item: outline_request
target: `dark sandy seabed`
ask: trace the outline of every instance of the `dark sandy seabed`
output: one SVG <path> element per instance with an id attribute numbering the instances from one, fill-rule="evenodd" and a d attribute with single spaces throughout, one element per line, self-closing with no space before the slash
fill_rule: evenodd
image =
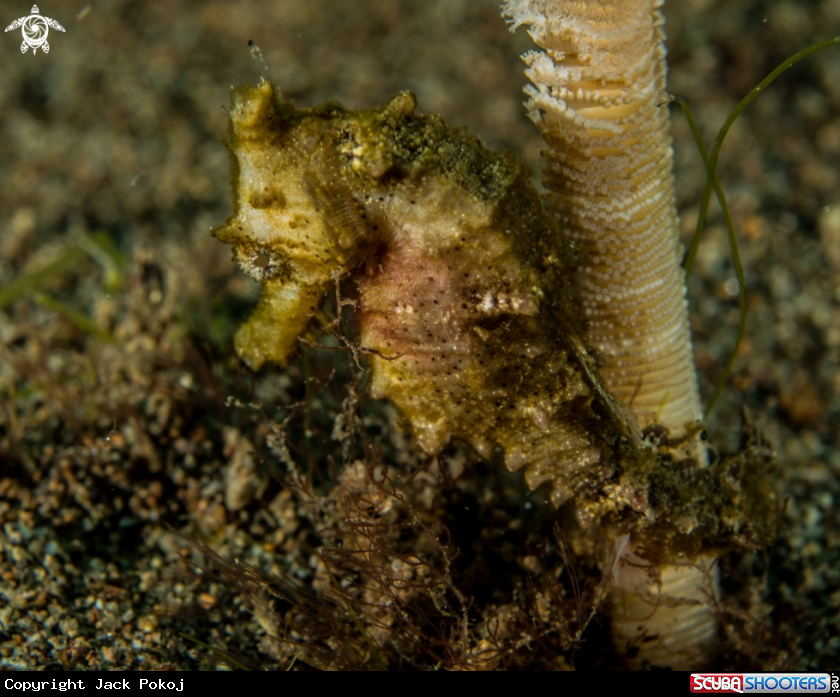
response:
<path id="1" fill-rule="evenodd" d="M 275 2 L 52 2 L 40 9 L 67 29 L 49 34 L 50 53 L 21 54 L 19 31 L 0 37 L 0 667 L 48 669 L 361 668 L 456 668 L 463 665 L 464 641 L 484 641 L 488 669 L 619 668 L 602 611 L 575 643 L 578 618 L 573 585 L 551 530 L 557 514 L 513 477 L 456 445 L 432 464 L 413 453 L 394 414 L 385 405 L 361 404 L 349 388 L 358 377 L 343 354 L 311 352 L 284 370 L 266 367 L 253 379 L 239 372 L 231 335 L 253 306 L 259 289 L 232 265 L 229 249 L 207 234 L 229 214 L 228 158 L 223 146 L 229 85 L 259 79 L 247 43 L 255 40 L 284 95 L 304 107 L 334 98 L 353 108 L 379 104 L 397 88 L 416 91 L 420 109 L 477 132 L 490 147 L 513 149 L 537 172 L 541 139 L 523 113 L 520 54 L 531 46 L 525 31 L 509 35 L 493 0 L 279 0 Z M 840 48 L 833 48 L 792 69 L 754 103 L 728 136 L 719 168 L 740 236 L 749 296 L 750 322 L 729 389 L 708 425 L 711 439 L 722 452 L 736 446 L 744 406 L 779 453 L 775 481 L 780 503 L 776 540 L 758 551 L 735 550 L 722 556 L 721 669 L 832 669 L 840 652 L 840 397 Z M 737 101 L 790 53 L 840 32 L 840 5 L 836 1 L 682 0 L 667 3 L 671 92 L 689 99 L 708 144 Z M 721 218 L 714 208 L 689 295 L 702 394 L 709 396 L 737 332 L 737 290 Z M 673 111 L 678 201 L 686 240 L 696 216 L 705 173 L 681 115 Z M 402 487 L 403 502 L 365 480 L 377 448 Z M 214 565 L 181 535 L 277 577 L 271 582 L 242 567 Z M 577 563 L 584 615 L 597 593 L 601 570 Z M 29 11 L 29 4 L 3 2 L 3 26 Z M 288 447 L 299 476 L 283 461 L 283 420 Z M 378 618 L 361 634 L 354 625 L 360 614 Z M 365 555 L 342 552 L 364 542 L 374 551 Z M 497 619 L 495 634 L 481 624 Z"/>

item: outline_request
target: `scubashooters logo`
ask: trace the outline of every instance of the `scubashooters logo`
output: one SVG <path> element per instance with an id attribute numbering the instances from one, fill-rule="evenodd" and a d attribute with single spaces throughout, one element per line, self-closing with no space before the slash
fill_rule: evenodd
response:
<path id="1" fill-rule="evenodd" d="M 739 674 L 694 673 L 690 674 L 690 692 L 695 693 L 754 693 L 796 694 L 827 693 L 831 691 L 832 676 L 828 674 L 806 673 L 777 673 Z"/>
<path id="2" fill-rule="evenodd" d="M 59 23 L 52 19 L 41 15 L 37 5 L 33 5 L 30 15 L 17 19 L 6 28 L 5 33 L 18 28 L 22 28 L 23 40 L 20 51 L 25 54 L 31 46 L 34 55 L 40 47 L 46 55 L 50 48 L 47 39 L 50 27 L 62 32 L 66 31 Z"/>

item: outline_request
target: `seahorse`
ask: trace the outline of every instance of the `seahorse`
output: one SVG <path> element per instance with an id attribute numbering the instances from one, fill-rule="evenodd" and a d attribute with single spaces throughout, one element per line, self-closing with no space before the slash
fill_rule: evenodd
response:
<path id="1" fill-rule="evenodd" d="M 597 373 L 599 355 L 583 342 L 585 322 L 575 304 L 569 280 L 581 257 L 554 217 L 546 214 L 525 166 L 510 153 L 493 153 L 465 130 L 449 128 L 439 117 L 417 115 L 415 95 L 402 91 L 376 110 L 347 111 L 335 103 L 298 111 L 268 81 L 232 89 L 229 146 L 233 163 L 234 214 L 213 234 L 233 246 L 235 260 L 265 286 L 257 310 L 235 337 L 237 352 L 253 370 L 268 360 L 285 365 L 336 280 L 351 279 L 357 288 L 358 340 L 370 360 L 372 397 L 390 399 L 409 420 L 420 448 L 433 455 L 454 439 L 469 443 L 485 458 L 502 446 L 508 469 L 522 470 L 531 489 L 547 483 L 553 503 L 559 506 L 585 487 L 597 488 L 615 474 L 616 445 L 640 439 L 634 417 L 605 390 Z"/>
<path id="2" fill-rule="evenodd" d="M 726 460 L 701 469 L 686 442 L 697 437 L 697 428 L 672 440 L 663 426 L 643 439 L 635 415 L 606 389 L 598 373 L 608 359 L 587 343 L 588 317 L 571 280 L 587 262 L 587 252 L 564 233 L 562 218 L 547 212 L 525 166 L 513 154 L 492 152 L 464 129 L 449 128 L 439 116 L 416 114 L 416 99 L 409 91 L 396 94 L 378 109 L 351 111 L 334 102 L 298 111 L 268 80 L 232 89 L 228 146 L 232 163 L 233 214 L 213 234 L 230 245 L 241 269 L 264 284 L 257 310 L 235 335 L 236 352 L 254 371 L 267 361 L 287 364 L 313 320 L 325 317 L 325 300 L 338 283 L 353 288 L 358 348 L 370 362 L 370 396 L 392 401 L 404 414 L 422 451 L 434 455 L 453 440 L 466 442 L 485 458 L 501 447 L 508 470 L 521 470 L 530 489 L 545 485 L 553 505 L 573 504 L 589 554 L 598 555 L 596 540 L 615 550 L 604 571 L 623 592 L 622 607 L 645 613 L 641 620 L 629 612 L 614 621 L 616 644 L 624 655 L 643 643 L 642 664 L 676 667 L 698 666 L 716 626 L 706 590 L 708 549 L 755 543 L 773 503 L 766 487 L 766 450 L 747 448 L 733 467 Z"/>

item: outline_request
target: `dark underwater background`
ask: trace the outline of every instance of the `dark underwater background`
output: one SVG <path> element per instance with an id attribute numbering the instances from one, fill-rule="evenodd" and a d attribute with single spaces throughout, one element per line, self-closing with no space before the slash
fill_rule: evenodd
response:
<path id="1" fill-rule="evenodd" d="M 249 472 L 272 467 L 265 422 L 225 400 L 229 394 L 249 402 L 248 380 L 239 376 L 231 335 L 256 302 L 259 288 L 234 267 L 227 248 L 208 235 L 230 212 L 225 112 L 230 86 L 258 79 L 264 71 L 250 54 L 249 41 L 257 43 L 274 82 L 300 108 L 335 99 L 351 109 L 379 104 L 396 90 L 414 90 L 421 112 L 433 112 L 526 159 L 537 183 L 541 138 L 524 115 L 520 54 L 532 47 L 525 30 L 509 34 L 493 0 L 279 0 L 272 2 L 51 2 L 39 9 L 66 29 L 49 31 L 49 53 L 20 52 L 20 29 L 0 35 L 0 666 L 7 668 L 213 668 L 219 658 L 200 643 L 236 650 L 248 665 L 286 665 L 267 635 L 277 627 L 211 572 L 195 575 L 202 558 L 177 532 L 272 573 L 282 573 L 303 542 L 277 523 L 294 514 L 281 486 L 259 473 L 241 508 L 225 503 L 224 469 L 236 462 Z M 840 649 L 840 132 L 840 46 L 798 63 L 754 102 L 730 131 L 718 168 L 740 240 L 749 304 L 748 329 L 728 387 L 708 424 L 711 440 L 722 453 L 737 447 L 743 407 L 776 449 L 779 508 L 776 542 L 756 552 L 736 552 L 722 558 L 724 597 L 731 598 L 733 621 L 722 630 L 735 658 L 723 667 L 830 670 Z M 708 147 L 731 109 L 773 68 L 802 47 L 840 33 L 838 0 L 675 0 L 666 4 L 670 92 L 689 101 Z M 737 335 L 738 290 L 722 218 L 714 204 L 688 295 L 702 395 L 708 400 Z M 673 105 L 677 198 L 686 242 L 694 229 L 705 173 L 681 112 Z M 256 382 L 256 396 L 284 419 L 310 369 L 301 359 L 287 372 L 268 368 Z M 606 633 L 595 624 L 593 638 L 563 665 L 616 667 L 607 650 L 592 648 Z M 394 445 L 391 420 L 374 412 L 368 425 L 413 467 L 406 443 Z M 30 12 L 28 3 L 2 1 L 2 26 Z M 255 465 L 252 447 L 265 456 Z"/>

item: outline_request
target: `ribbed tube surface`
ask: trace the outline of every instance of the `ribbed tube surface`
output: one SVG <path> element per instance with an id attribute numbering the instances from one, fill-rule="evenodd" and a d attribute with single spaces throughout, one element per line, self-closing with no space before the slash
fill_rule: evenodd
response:
<path id="1" fill-rule="evenodd" d="M 690 337 L 673 187 L 671 142 L 665 89 L 664 32 L 659 0 L 637 0 L 613 2 L 546 0 L 513 0 L 505 8 L 513 26 L 528 24 L 534 41 L 546 51 L 526 53 L 527 75 L 533 83 L 526 88 L 528 113 L 546 139 L 543 181 L 549 193 L 549 205 L 564 223 L 568 235 L 586 249 L 589 259 L 576 278 L 580 296 L 590 323 L 588 341 L 608 357 L 600 374 L 611 392 L 639 416 L 642 427 L 655 421 L 677 430 L 701 417 Z"/>
<path id="2" fill-rule="evenodd" d="M 692 351 L 673 186 L 672 153 L 665 86 L 665 53 L 661 0 L 510 0 L 502 9 L 514 29 L 524 24 L 543 51 L 524 55 L 531 84 L 526 88 L 528 112 L 549 145 L 543 152 L 543 180 L 551 209 L 562 221 L 567 235 L 585 248 L 588 258 L 575 280 L 589 322 L 588 341 L 607 356 L 600 374 L 610 391 L 639 417 L 641 427 L 658 422 L 677 432 L 702 417 Z M 631 667 L 667 667 L 678 669 L 703 666 L 717 631 L 710 598 L 716 585 L 716 569 L 710 570 L 711 559 L 687 563 L 652 565 L 632 552 L 642 541 L 633 539 L 621 560 L 613 588 L 612 640 Z M 704 451 L 699 447 L 687 450 L 704 465 Z"/>
<path id="3" fill-rule="evenodd" d="M 621 562 L 617 580 L 611 597 L 615 604 L 611 623 L 614 641 L 620 652 L 627 657 L 628 665 L 636 669 L 667 667 L 673 670 L 690 670 L 702 667 L 705 657 L 714 652 L 711 643 L 715 639 L 717 622 L 709 600 L 717 594 L 718 575 L 713 556 L 697 559 L 693 564 L 672 564 L 657 570 L 658 574 L 648 576 L 649 565 L 637 557 L 630 560 L 637 563 Z"/>

